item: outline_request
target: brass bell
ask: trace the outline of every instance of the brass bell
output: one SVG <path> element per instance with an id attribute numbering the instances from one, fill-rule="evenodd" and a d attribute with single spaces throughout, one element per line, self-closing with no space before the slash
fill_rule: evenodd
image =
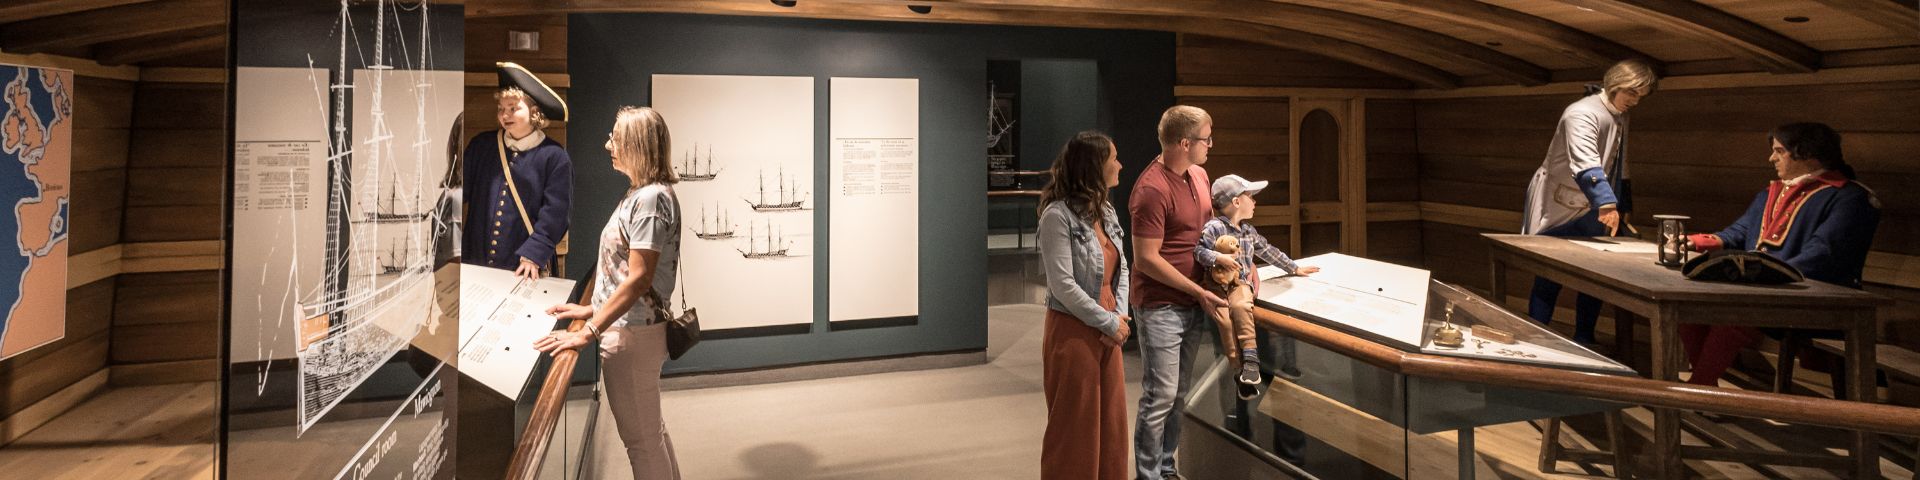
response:
<path id="1" fill-rule="evenodd" d="M 1433 345 L 1449 348 L 1457 348 L 1464 345 L 1464 333 L 1450 321 L 1454 308 L 1454 304 L 1450 302 L 1445 305 L 1445 316 L 1442 325 L 1434 332 Z"/>

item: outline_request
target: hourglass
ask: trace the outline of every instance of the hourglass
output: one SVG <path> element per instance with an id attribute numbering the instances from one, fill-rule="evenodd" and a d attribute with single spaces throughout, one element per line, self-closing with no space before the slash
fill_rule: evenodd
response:
<path id="1" fill-rule="evenodd" d="M 1657 263 L 1664 266 L 1675 267 L 1685 264 L 1688 253 L 1688 248 L 1683 221 L 1691 219 L 1683 215 L 1656 215 L 1653 217 L 1659 221 L 1659 230 Z"/>

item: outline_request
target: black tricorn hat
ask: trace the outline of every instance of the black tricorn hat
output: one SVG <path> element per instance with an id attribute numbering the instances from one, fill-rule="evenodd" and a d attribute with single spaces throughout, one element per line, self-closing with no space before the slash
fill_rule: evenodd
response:
<path id="1" fill-rule="evenodd" d="M 1742 283 L 1775 284 L 1797 283 L 1804 279 L 1802 272 L 1790 264 L 1763 252 L 1730 249 L 1716 251 L 1689 260 L 1682 266 L 1682 272 L 1688 279 Z"/>
<path id="2" fill-rule="evenodd" d="M 549 120 L 563 122 L 567 121 L 568 109 L 564 100 L 556 93 L 527 69 L 513 62 L 497 62 L 498 82 L 501 89 L 516 87 L 527 94 L 529 101 Z"/>

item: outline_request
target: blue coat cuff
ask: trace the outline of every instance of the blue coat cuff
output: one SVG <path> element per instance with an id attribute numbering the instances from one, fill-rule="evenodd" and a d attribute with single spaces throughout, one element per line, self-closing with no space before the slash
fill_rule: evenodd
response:
<path id="1" fill-rule="evenodd" d="M 1576 182 L 1582 192 L 1588 199 L 1591 207 L 1596 209 L 1603 205 L 1619 203 L 1605 174 L 1601 168 L 1596 167 L 1578 172 L 1575 176 Z"/>

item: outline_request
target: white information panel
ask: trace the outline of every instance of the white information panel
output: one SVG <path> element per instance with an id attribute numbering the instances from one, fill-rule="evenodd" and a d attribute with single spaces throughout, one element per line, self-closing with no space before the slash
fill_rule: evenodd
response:
<path id="1" fill-rule="evenodd" d="M 1412 347 L 1421 345 L 1427 301 L 1430 271 L 1335 253 L 1329 253 L 1297 260 L 1297 265 L 1321 267 L 1321 271 L 1310 276 L 1292 276 L 1270 279 L 1263 283 L 1261 300 L 1309 315 L 1337 323 Z"/>
<path id="2" fill-rule="evenodd" d="M 232 237 L 231 317 L 235 320 L 229 340 L 232 363 L 296 358 L 297 344 L 295 330 L 299 300 L 322 285 L 327 235 L 327 122 L 331 112 L 323 91 L 316 94 L 313 73 L 305 68 L 240 67 L 236 73 L 236 117 L 247 120 L 235 124 L 232 220 L 235 232 L 253 232 Z M 264 386 L 270 371 L 263 368 L 256 380 Z"/>
<path id="3" fill-rule="evenodd" d="M 508 398 L 518 398 L 541 355 L 531 344 L 555 328 L 556 319 L 545 313 L 547 308 L 566 301 L 576 281 L 557 277 L 546 277 L 532 282 L 515 276 L 512 271 L 481 266 L 462 264 L 460 270 L 462 320 L 460 324 L 460 371 Z"/>
<path id="4" fill-rule="evenodd" d="M 918 198 L 919 164 L 918 79 L 834 77 L 830 81 L 830 231 L 835 232 L 830 246 L 829 321 L 918 316 Z"/>
<path id="5" fill-rule="evenodd" d="M 673 164 L 682 181 L 673 187 L 679 198 L 683 229 L 679 295 L 701 310 L 703 329 L 718 330 L 813 323 L 814 251 L 814 78 L 802 76 L 652 75 L 652 107 L 662 114 L 670 128 Z"/>

